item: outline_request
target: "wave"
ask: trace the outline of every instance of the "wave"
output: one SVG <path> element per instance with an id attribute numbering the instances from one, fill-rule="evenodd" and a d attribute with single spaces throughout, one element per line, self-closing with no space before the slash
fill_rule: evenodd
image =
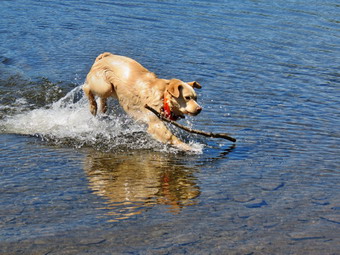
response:
<path id="1" fill-rule="evenodd" d="M 178 152 L 176 148 L 161 144 L 153 139 L 146 131 L 146 126 L 142 124 L 137 123 L 120 110 L 119 106 L 111 107 L 116 109 L 110 112 L 106 115 L 95 117 L 89 112 L 87 99 L 83 95 L 81 84 L 69 92 L 63 97 L 57 101 L 46 106 L 35 109 L 31 109 L 32 107 L 25 98 L 18 98 L 10 105 L 1 105 L 1 111 L 11 108 L 13 115 L 7 116 L 0 120 L 0 129 L 2 133 L 10 133 L 34 136 L 41 138 L 44 141 L 54 145 L 65 145 L 78 148 L 85 147 L 91 147 L 101 151 L 119 151 L 131 149 L 150 149 L 159 151 L 174 152 Z M 196 149 L 196 153 L 202 152 L 202 145 L 194 142 L 190 142 Z"/>

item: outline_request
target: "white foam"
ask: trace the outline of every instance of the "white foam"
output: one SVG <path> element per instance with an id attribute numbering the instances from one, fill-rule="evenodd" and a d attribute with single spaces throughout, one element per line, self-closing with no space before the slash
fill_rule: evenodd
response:
<path id="1" fill-rule="evenodd" d="M 24 99 L 18 101 L 20 104 L 21 112 L 6 118 L 0 121 L 0 126 L 3 132 L 27 135 L 36 135 L 49 142 L 58 144 L 66 142 L 76 147 L 89 146 L 96 147 L 97 149 L 112 150 L 116 148 L 143 149 L 154 149 L 163 151 L 165 150 L 174 152 L 174 150 L 155 141 L 147 134 L 145 126 L 135 122 L 124 114 L 111 113 L 105 117 L 93 117 L 89 111 L 87 99 L 82 94 L 81 85 L 68 93 L 65 97 L 54 103 L 45 107 L 24 112 L 21 111 L 25 103 Z M 202 144 L 191 143 L 194 149 L 194 153 L 202 153 Z"/>

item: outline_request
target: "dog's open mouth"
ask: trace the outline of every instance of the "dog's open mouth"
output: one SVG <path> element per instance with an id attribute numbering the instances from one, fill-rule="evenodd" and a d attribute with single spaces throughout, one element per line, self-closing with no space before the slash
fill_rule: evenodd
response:
<path id="1" fill-rule="evenodd" d="M 184 113 L 180 112 L 182 113 L 177 113 L 172 115 L 176 117 L 176 118 L 180 118 L 185 119 L 185 115 L 194 116 L 198 115 L 200 113 L 198 112 L 193 112 L 185 111 Z"/>
<path id="2" fill-rule="evenodd" d="M 176 114 L 176 117 L 179 118 L 183 118 L 184 120 L 185 116 L 184 114 L 180 113 L 181 114 Z"/>
<path id="3" fill-rule="evenodd" d="M 179 115 L 183 116 L 181 117 L 184 118 L 184 114 L 191 116 L 196 116 L 200 113 L 202 109 L 201 107 L 197 107 L 197 110 L 192 111 L 188 111 L 187 109 L 180 111 Z M 177 115 L 177 112 L 176 113 Z"/>
<path id="4" fill-rule="evenodd" d="M 188 112 L 187 114 L 190 116 L 196 116 L 200 113 L 198 112 L 193 113 L 189 112 Z"/>
<path id="5" fill-rule="evenodd" d="M 201 111 L 191 112 L 187 111 L 183 114 L 186 114 L 190 116 L 197 116 L 200 112 Z"/>
<path id="6" fill-rule="evenodd" d="M 185 115 L 181 114 L 172 114 L 172 119 L 175 120 L 181 119 L 185 119 Z"/>

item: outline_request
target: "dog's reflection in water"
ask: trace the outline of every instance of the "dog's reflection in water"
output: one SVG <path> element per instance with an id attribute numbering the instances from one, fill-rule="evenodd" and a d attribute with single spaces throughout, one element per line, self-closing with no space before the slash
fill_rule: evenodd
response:
<path id="1" fill-rule="evenodd" d="M 89 180 L 89 185 L 95 194 L 99 195 L 107 200 L 107 205 L 104 209 L 112 216 L 112 221 L 126 219 L 142 212 L 156 204 L 168 205 L 171 212 L 176 213 L 180 212 L 182 207 L 192 205 L 196 203 L 195 198 L 199 197 L 200 191 L 196 183 L 194 175 L 195 169 L 180 164 L 175 155 L 160 153 L 149 151 L 136 151 L 129 153 L 123 152 L 119 154 L 115 154 L 96 152 L 92 152 L 85 158 L 84 168 Z"/>

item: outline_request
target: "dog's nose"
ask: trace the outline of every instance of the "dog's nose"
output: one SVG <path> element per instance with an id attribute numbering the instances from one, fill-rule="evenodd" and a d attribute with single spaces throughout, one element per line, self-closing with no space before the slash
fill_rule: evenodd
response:
<path id="1" fill-rule="evenodd" d="M 202 111 L 202 107 L 198 106 L 196 109 L 197 114 L 198 114 Z"/>

